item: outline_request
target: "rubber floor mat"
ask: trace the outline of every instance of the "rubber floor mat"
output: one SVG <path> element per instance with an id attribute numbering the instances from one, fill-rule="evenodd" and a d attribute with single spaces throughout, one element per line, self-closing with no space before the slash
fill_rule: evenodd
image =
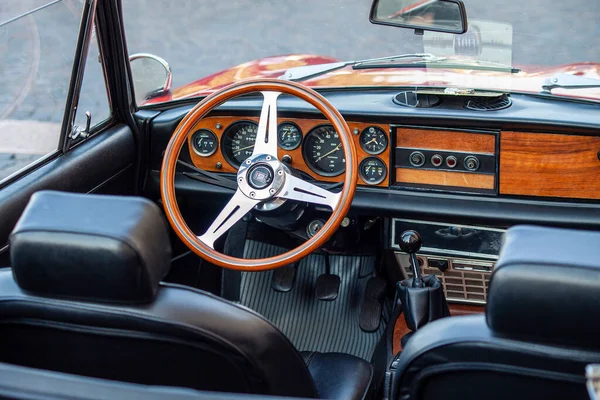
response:
<path id="1" fill-rule="evenodd" d="M 288 292 L 279 292 L 272 289 L 271 284 L 273 271 L 257 272 L 243 272 L 241 280 L 240 303 L 256 311 L 268 319 L 286 335 L 299 351 L 340 352 L 354 355 L 369 361 L 377 343 L 385 331 L 389 310 L 385 306 L 379 328 L 374 332 L 365 332 L 360 329 L 360 309 L 365 286 L 375 266 L 375 256 L 329 256 L 331 273 L 341 276 L 339 296 L 333 301 L 321 301 L 315 297 L 315 283 L 319 275 L 325 273 L 325 260 L 323 255 L 311 254 L 299 263 L 293 288 Z M 270 257 L 282 253 L 284 249 L 264 243 L 247 240 L 244 252 L 246 258 L 255 258 Z"/>

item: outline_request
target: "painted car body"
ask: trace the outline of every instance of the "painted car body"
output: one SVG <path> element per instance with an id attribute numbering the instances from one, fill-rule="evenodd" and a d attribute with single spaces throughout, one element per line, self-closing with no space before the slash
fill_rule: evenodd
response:
<path id="1" fill-rule="evenodd" d="M 520 72 L 512 74 L 506 72 L 465 69 L 425 68 L 379 68 L 354 70 L 349 66 L 302 81 L 304 85 L 311 87 L 346 87 L 351 86 L 374 87 L 419 86 L 475 88 L 515 92 L 539 93 L 544 81 L 558 73 L 564 73 L 591 78 L 600 79 L 600 63 L 585 62 L 553 67 L 542 67 L 528 66 L 520 67 Z M 144 104 L 150 104 L 207 95 L 234 82 L 250 78 L 280 78 L 288 68 L 336 62 L 341 61 L 330 57 L 306 54 L 295 54 L 269 57 L 247 62 L 200 79 L 175 89 L 159 97 L 152 98 Z M 558 95 L 596 100 L 600 100 L 600 88 L 571 90 L 556 89 L 552 92 Z"/>

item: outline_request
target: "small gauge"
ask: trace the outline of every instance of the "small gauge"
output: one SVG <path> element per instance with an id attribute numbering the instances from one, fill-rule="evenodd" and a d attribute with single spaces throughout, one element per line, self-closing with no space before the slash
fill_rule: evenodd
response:
<path id="1" fill-rule="evenodd" d="M 374 155 L 382 153 L 386 149 L 388 145 L 388 140 L 386 135 L 383 130 L 375 126 L 371 126 L 363 130 L 360 136 L 359 140 L 361 148 L 366 152 Z"/>
<path id="2" fill-rule="evenodd" d="M 301 145 L 302 139 L 302 133 L 297 125 L 289 122 L 286 122 L 279 125 L 278 130 L 278 141 L 279 147 L 285 150 L 291 150 L 295 149 Z"/>
<path id="3" fill-rule="evenodd" d="M 202 129 L 195 132 L 192 136 L 192 145 L 194 152 L 200 156 L 205 157 L 211 156 L 217 151 L 218 145 L 218 140 L 216 136 L 212 131 L 206 129 Z"/>
<path id="4" fill-rule="evenodd" d="M 359 174 L 364 182 L 371 185 L 375 185 L 383 182 L 387 175 L 387 168 L 385 164 L 381 159 L 374 157 L 370 157 L 365 159 L 360 163 L 359 168 Z"/>

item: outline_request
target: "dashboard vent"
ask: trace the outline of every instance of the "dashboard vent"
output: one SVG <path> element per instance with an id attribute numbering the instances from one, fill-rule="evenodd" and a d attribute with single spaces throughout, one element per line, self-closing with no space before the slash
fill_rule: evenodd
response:
<path id="1" fill-rule="evenodd" d="M 465 101 L 465 108 L 475 111 L 495 111 L 505 109 L 511 106 L 512 102 L 508 95 L 505 94 L 498 97 L 472 97 Z"/>
<path id="2" fill-rule="evenodd" d="M 393 98 L 394 103 L 407 107 L 416 108 L 428 108 L 437 106 L 441 101 L 440 97 L 433 94 L 429 94 L 419 93 L 415 91 L 404 91 L 395 95 Z"/>

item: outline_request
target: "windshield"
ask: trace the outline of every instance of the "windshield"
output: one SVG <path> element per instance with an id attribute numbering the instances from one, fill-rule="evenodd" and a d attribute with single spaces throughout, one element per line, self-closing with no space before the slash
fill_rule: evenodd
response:
<path id="1" fill-rule="evenodd" d="M 529 0 L 464 0 L 470 29 L 463 35 L 428 32 L 421 36 L 408 29 L 370 24 L 369 19 L 370 0 L 327 0 L 278 1 L 258 0 L 215 1 L 182 0 L 173 3 L 156 0 L 125 0 L 123 4 L 129 53 L 150 53 L 163 58 L 173 71 L 170 89 L 156 91 L 137 101 L 144 104 L 205 95 L 232 82 L 251 77 L 281 77 L 292 67 L 374 58 L 406 53 L 428 53 L 452 59 L 451 67 L 423 65 L 412 67 L 391 65 L 356 69 L 349 65 L 303 80 L 305 84 L 314 87 L 382 86 L 446 86 L 501 90 L 512 92 L 540 92 L 545 80 L 560 72 L 600 80 L 600 2 L 593 0 Z M 552 91 L 553 95 L 581 97 L 600 100 L 600 88 L 566 89 L 559 88 Z M 470 68 L 474 60 L 513 66 L 520 72 L 502 71 Z"/>

